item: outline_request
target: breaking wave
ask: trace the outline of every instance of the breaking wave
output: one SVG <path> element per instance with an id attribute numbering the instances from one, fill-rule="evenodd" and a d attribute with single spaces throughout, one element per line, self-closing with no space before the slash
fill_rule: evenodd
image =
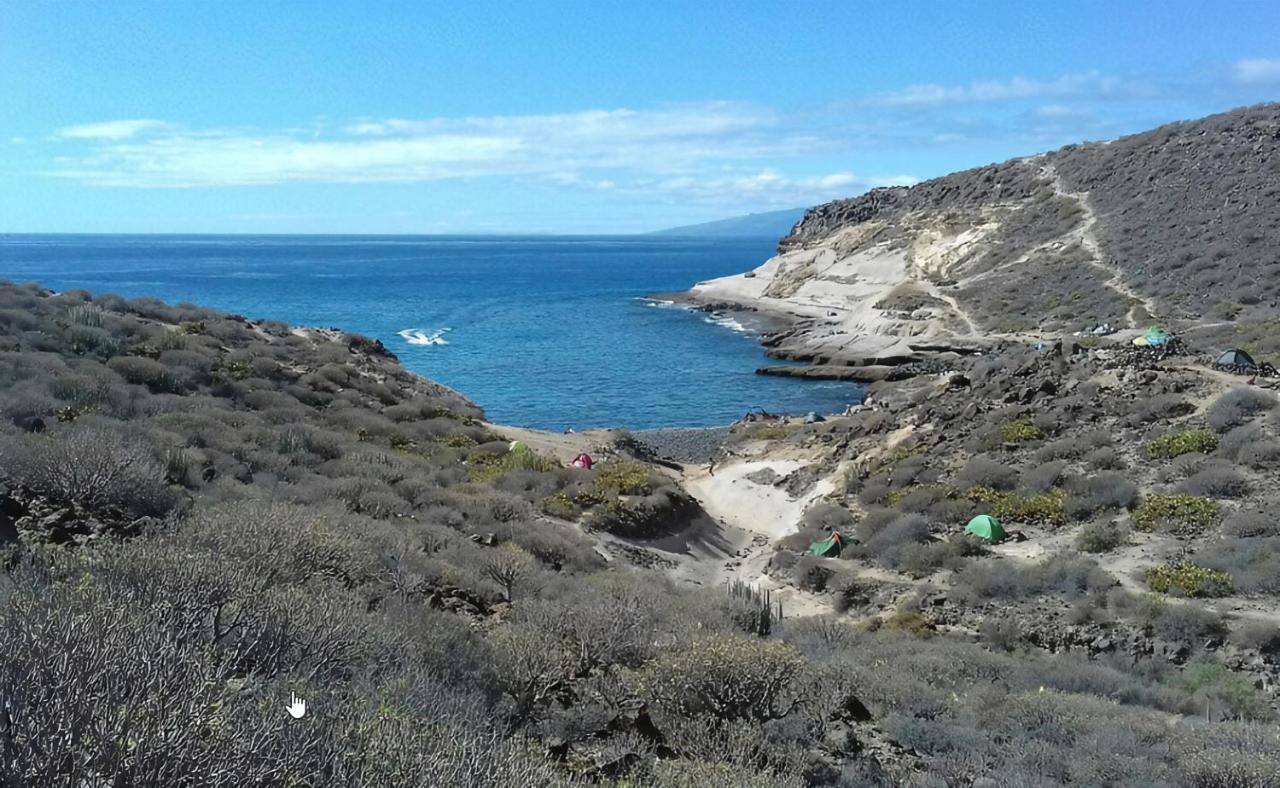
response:
<path id="1" fill-rule="evenodd" d="M 669 300 L 644 297 L 635 298 L 646 306 L 653 308 L 666 308 L 687 309 L 688 305 Z"/>
<path id="2" fill-rule="evenodd" d="M 444 334 L 452 329 L 444 328 L 432 331 L 415 328 L 409 328 L 397 332 L 408 344 L 424 346 L 446 345 L 450 343 L 443 338 Z"/>
<path id="3" fill-rule="evenodd" d="M 752 329 L 733 317 L 719 314 L 714 314 L 704 318 L 705 322 L 723 327 L 739 333 L 752 333 Z"/>

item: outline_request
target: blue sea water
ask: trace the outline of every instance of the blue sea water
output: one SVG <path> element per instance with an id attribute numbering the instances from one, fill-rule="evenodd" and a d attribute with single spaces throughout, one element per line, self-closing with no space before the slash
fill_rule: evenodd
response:
<path id="1" fill-rule="evenodd" d="M 78 288 L 130 297 L 153 296 L 171 302 L 186 301 L 243 315 L 360 332 L 381 339 L 409 369 L 454 388 L 482 406 L 492 421 L 549 429 L 615 426 L 634 428 L 724 425 L 756 406 L 775 412 L 836 412 L 862 396 L 856 384 L 763 377 L 753 371 L 767 361 L 754 334 L 712 322 L 708 315 L 644 300 L 649 293 L 682 291 L 698 281 L 748 270 L 772 255 L 774 238 L 715 240 L 630 237 L 144 236 L 0 235 L 0 279 L 35 281 L 55 290 Z"/>

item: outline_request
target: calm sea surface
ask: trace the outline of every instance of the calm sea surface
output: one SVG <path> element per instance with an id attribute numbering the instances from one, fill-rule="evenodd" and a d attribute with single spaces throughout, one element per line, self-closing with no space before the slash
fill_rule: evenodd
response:
<path id="1" fill-rule="evenodd" d="M 0 235 L 0 278 L 37 282 L 56 290 L 75 288 L 193 303 L 254 317 L 357 331 L 381 339 L 409 369 L 457 389 L 482 406 L 493 421 L 544 428 L 704 426 L 728 423 L 754 406 L 782 412 L 835 412 L 861 397 L 855 384 L 758 377 L 752 373 L 767 360 L 753 335 L 728 321 L 717 325 L 707 315 L 644 301 L 645 294 L 684 290 L 697 281 L 753 268 L 772 255 L 775 239 L 705 240 L 613 237 L 96 236 Z"/>

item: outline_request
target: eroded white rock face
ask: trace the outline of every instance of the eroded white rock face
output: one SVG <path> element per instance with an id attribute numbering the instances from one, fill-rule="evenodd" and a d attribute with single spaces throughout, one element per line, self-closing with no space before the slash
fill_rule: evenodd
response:
<path id="1" fill-rule="evenodd" d="M 798 320 L 796 332 L 778 347 L 789 355 L 868 361 L 881 356 L 910 356 L 909 338 L 966 336 L 977 333 L 977 327 L 951 295 L 938 284 L 959 276 L 962 262 L 982 249 L 989 236 L 1001 225 L 993 210 L 970 217 L 915 214 L 895 224 L 872 221 L 840 229 L 819 243 L 779 254 L 749 273 L 702 282 L 692 288 L 693 297 L 705 303 L 735 303 Z"/>
<path id="2" fill-rule="evenodd" d="M 1160 312 L 1154 298 L 1126 280 L 1126 268 L 1104 249 L 1095 229 L 1102 223 L 1087 191 L 1070 188 L 1049 158 L 1032 157 L 950 176 L 906 189 L 882 191 L 813 208 L 780 245 L 781 253 L 750 273 L 701 283 L 691 292 L 695 300 L 736 304 L 785 317 L 793 328 L 769 341 L 776 355 L 837 364 L 875 364 L 883 356 L 909 357 L 912 346 L 938 349 L 999 339 L 1019 341 L 1037 338 L 1039 332 L 1084 332 L 1104 323 L 1133 330 Z"/>

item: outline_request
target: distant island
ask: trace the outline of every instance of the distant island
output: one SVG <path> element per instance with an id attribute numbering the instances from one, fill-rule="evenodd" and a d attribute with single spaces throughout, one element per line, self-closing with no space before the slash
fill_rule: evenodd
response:
<path id="1" fill-rule="evenodd" d="M 756 213 L 708 222 L 681 226 L 656 231 L 645 234 L 650 236 L 695 237 L 703 238 L 758 237 L 772 237 L 781 238 L 790 235 L 794 227 L 804 216 L 806 208 L 794 208 L 769 212 Z"/>

